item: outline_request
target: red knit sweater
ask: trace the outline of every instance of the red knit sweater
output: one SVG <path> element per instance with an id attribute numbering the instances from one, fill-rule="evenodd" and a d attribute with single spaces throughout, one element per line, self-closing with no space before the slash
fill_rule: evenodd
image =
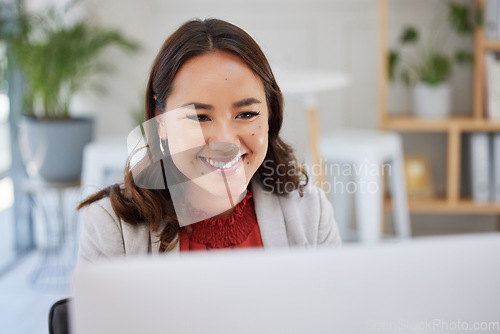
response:
<path id="1" fill-rule="evenodd" d="M 192 230 L 190 238 L 185 228 L 181 229 L 179 237 L 180 241 L 180 251 L 200 250 L 228 248 L 263 247 L 259 226 L 258 226 L 251 192 L 247 191 L 247 194 L 241 202 L 237 204 L 233 213 L 230 217 L 210 218 L 204 220 L 190 225 Z"/>

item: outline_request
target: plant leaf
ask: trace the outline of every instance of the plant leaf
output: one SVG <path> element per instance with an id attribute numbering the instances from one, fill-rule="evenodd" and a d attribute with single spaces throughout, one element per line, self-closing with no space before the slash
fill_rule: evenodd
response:
<path id="1" fill-rule="evenodd" d="M 413 44 L 417 42 L 419 37 L 418 32 L 413 26 L 409 26 L 405 27 L 401 35 L 399 40 L 401 44 Z"/>
<path id="2" fill-rule="evenodd" d="M 419 76 L 422 81 L 427 83 L 430 85 L 436 85 L 447 80 L 451 74 L 451 59 L 447 56 L 443 54 L 437 53 L 430 53 L 426 58 L 420 70 Z"/>
<path id="3" fill-rule="evenodd" d="M 394 80 L 395 76 L 395 70 L 399 61 L 399 53 L 393 50 L 392 49 L 389 54 L 389 76 L 390 80 Z"/>
<path id="4" fill-rule="evenodd" d="M 474 60 L 474 58 L 473 53 L 467 50 L 466 50 L 460 49 L 462 50 L 457 50 L 454 55 L 454 58 L 458 65 L 465 65 L 472 64 Z"/>
<path id="5" fill-rule="evenodd" d="M 103 52 L 111 47 L 116 47 L 126 52 L 136 52 L 139 48 L 139 44 L 129 39 L 116 30 L 93 26 L 84 21 L 79 21 L 69 24 L 65 23 L 62 14 L 51 7 L 43 13 L 28 14 L 19 7 L 17 12 L 9 11 L 14 16 L 6 16 L 2 2 L 0 5 L 0 40 L 8 41 L 12 54 L 24 75 L 27 86 L 25 100 L 32 107 L 37 100 L 43 108 L 44 117 L 69 117 L 68 108 L 71 99 L 75 92 L 81 88 L 93 74 L 109 73 L 112 69 L 111 64 L 99 61 Z M 15 22 L 16 29 L 7 30 L 3 29 L 5 22 L 4 17 Z"/>
<path id="6" fill-rule="evenodd" d="M 473 26 L 470 21 L 470 15 L 468 6 L 456 3 L 448 3 L 448 20 L 451 26 L 458 34 L 463 35 L 468 35 L 472 34 L 473 30 Z"/>

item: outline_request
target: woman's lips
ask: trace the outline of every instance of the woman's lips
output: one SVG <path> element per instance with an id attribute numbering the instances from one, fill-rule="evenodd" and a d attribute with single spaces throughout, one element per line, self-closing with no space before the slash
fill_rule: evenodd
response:
<path id="1" fill-rule="evenodd" d="M 241 155 L 238 155 L 231 159 L 229 158 L 211 158 L 201 157 L 202 161 L 203 160 L 212 166 L 216 168 L 227 169 L 231 167 L 235 164 L 241 159 Z"/>
<path id="2" fill-rule="evenodd" d="M 227 157 L 221 158 L 220 157 L 216 158 L 214 157 L 210 158 L 199 156 L 200 159 L 206 167 L 208 167 L 211 172 L 215 172 L 222 173 L 223 171 L 226 176 L 235 174 L 237 170 L 242 164 L 247 154 L 242 155 L 238 155 L 232 159 Z"/>

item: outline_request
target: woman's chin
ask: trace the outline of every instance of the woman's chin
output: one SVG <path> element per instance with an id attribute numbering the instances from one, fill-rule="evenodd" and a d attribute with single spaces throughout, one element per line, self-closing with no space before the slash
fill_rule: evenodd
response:
<path id="1" fill-rule="evenodd" d="M 227 178 L 227 183 L 221 178 L 218 180 L 206 180 L 208 179 L 212 179 L 211 177 L 206 179 L 204 177 L 191 181 L 195 184 L 200 188 L 206 193 L 215 197 L 214 199 L 222 199 L 231 197 L 236 198 L 240 197 L 245 191 L 247 187 L 248 183 L 244 180 L 239 179 L 235 180 L 232 178 Z"/>

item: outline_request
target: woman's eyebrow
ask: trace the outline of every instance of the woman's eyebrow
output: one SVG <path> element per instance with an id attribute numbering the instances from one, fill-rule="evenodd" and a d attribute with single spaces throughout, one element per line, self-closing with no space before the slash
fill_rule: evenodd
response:
<path id="1" fill-rule="evenodd" d="M 189 106 L 194 106 L 195 109 L 212 110 L 215 108 L 211 105 L 197 102 L 190 102 L 182 105 L 181 108 L 183 108 Z"/>
<path id="2" fill-rule="evenodd" d="M 247 98 L 240 101 L 234 103 L 233 106 L 234 108 L 238 108 L 251 105 L 254 104 L 259 104 L 262 102 L 255 98 Z M 181 107 L 186 107 L 192 105 L 193 105 L 195 109 L 208 110 L 212 110 L 215 108 L 211 105 L 197 102 L 190 102 L 182 105 Z"/>
<path id="3" fill-rule="evenodd" d="M 258 104 L 262 102 L 255 98 L 247 98 L 233 104 L 233 107 L 236 108 L 247 106 L 254 104 Z"/>

